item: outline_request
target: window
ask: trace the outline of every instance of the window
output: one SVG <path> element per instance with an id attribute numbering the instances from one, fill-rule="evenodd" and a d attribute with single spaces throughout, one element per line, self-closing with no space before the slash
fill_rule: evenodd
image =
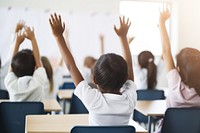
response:
<path id="1" fill-rule="evenodd" d="M 138 55 L 141 51 L 145 50 L 149 50 L 150 51 L 155 55 L 161 55 L 162 50 L 161 48 L 162 44 L 161 46 L 160 32 L 158 27 L 159 15 L 159 9 L 163 9 L 163 2 L 158 2 L 130 1 L 121 1 L 120 4 L 120 13 L 125 16 L 129 18 L 132 24 L 131 25 L 129 32 L 129 36 L 133 36 L 136 38 L 131 42 L 130 46 L 131 52 L 134 55 Z M 167 21 L 168 23 L 166 24 L 168 32 L 169 30 L 169 21 Z"/>

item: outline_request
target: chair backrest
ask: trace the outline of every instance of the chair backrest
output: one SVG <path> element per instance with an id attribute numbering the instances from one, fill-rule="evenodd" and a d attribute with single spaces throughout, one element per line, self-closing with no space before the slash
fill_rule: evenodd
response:
<path id="1" fill-rule="evenodd" d="M 200 108 L 168 108 L 165 113 L 165 114 L 161 131 L 161 133 L 200 133 Z"/>
<path id="2" fill-rule="evenodd" d="M 125 126 L 76 126 L 71 129 L 70 133 L 135 133 L 135 128 L 132 126 L 127 125 Z"/>
<path id="3" fill-rule="evenodd" d="M 147 89 L 143 90 L 137 90 L 138 100 L 154 100 L 165 99 L 164 91 L 163 90 L 149 89 L 145 90 Z"/>
<path id="4" fill-rule="evenodd" d="M 25 116 L 28 114 L 44 114 L 44 107 L 43 103 L 39 102 L 3 102 L 1 103 L 0 104 L 0 131 L 1 131 L 5 133 L 24 133 L 25 131 Z"/>
<path id="5" fill-rule="evenodd" d="M 70 107 L 69 114 L 83 114 L 88 113 L 88 111 L 82 102 L 77 96 L 73 94 L 72 97 Z"/>
<path id="6" fill-rule="evenodd" d="M 73 82 L 65 82 L 62 84 L 63 85 L 58 88 L 62 90 L 63 89 L 75 89 L 75 86 Z"/>
<path id="7" fill-rule="evenodd" d="M 0 99 L 9 99 L 9 94 L 7 90 L 1 90 L 0 88 Z"/>

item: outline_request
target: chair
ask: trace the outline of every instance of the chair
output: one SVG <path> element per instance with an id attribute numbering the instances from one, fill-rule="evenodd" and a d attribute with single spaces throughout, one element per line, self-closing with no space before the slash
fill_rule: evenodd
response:
<path id="1" fill-rule="evenodd" d="M 0 88 L 0 99 L 9 99 L 9 94 L 7 90 L 1 90 Z"/>
<path id="2" fill-rule="evenodd" d="M 163 90 L 149 89 L 148 90 L 144 89 L 145 90 L 139 90 L 135 91 L 137 92 L 137 97 L 138 99 L 136 100 L 156 100 L 165 99 L 164 91 Z M 133 117 L 134 121 L 136 121 L 140 123 L 144 123 L 147 124 L 148 122 L 148 118 L 149 117 L 145 116 L 136 110 L 134 110 L 134 113 Z M 154 124 L 154 127 L 158 119 L 157 119 L 151 117 L 151 122 L 155 123 Z"/>
<path id="3" fill-rule="evenodd" d="M 200 108 L 168 108 L 165 113 L 165 114 L 162 127 L 161 129 L 161 133 L 200 133 Z"/>
<path id="4" fill-rule="evenodd" d="M 28 114 L 44 114 L 44 107 L 43 103 L 39 102 L 4 102 L 0 103 L 0 131 L 3 133 L 24 133 L 25 131 L 25 116 Z"/>
<path id="5" fill-rule="evenodd" d="M 84 113 L 88 114 L 88 111 L 82 102 L 77 96 L 73 94 L 72 96 L 71 103 L 70 107 L 69 114 L 86 114 Z"/>
<path id="6" fill-rule="evenodd" d="M 127 125 L 125 126 L 76 126 L 71 129 L 70 133 L 135 133 L 135 128 L 132 126 Z"/>
<path id="7" fill-rule="evenodd" d="M 65 82 L 62 84 L 63 85 L 58 88 L 60 89 L 75 89 L 75 86 L 73 82 Z"/>

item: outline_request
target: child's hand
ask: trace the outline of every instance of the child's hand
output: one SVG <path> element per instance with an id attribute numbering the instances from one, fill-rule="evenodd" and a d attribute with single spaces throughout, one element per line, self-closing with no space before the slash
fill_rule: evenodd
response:
<path id="1" fill-rule="evenodd" d="M 128 18 L 126 21 L 124 16 L 123 19 L 120 17 L 119 16 L 120 22 L 120 28 L 119 26 L 118 30 L 114 24 L 114 29 L 117 35 L 121 37 L 126 37 L 128 30 L 131 24 L 131 21 L 130 23 Z"/>
<path id="2" fill-rule="evenodd" d="M 25 22 L 22 20 L 20 20 L 17 24 L 15 29 L 15 33 L 16 33 L 21 30 L 23 30 L 21 29 L 25 26 Z"/>
<path id="3" fill-rule="evenodd" d="M 166 20 L 170 17 L 170 13 L 168 7 L 167 9 L 167 4 L 165 8 L 164 6 L 162 12 L 160 9 L 160 18 L 159 19 L 161 23 L 165 23 Z"/>
<path id="4" fill-rule="evenodd" d="M 32 40 L 35 38 L 34 29 L 35 28 L 31 28 L 27 26 L 25 28 L 24 34 L 27 39 Z"/>
<path id="5" fill-rule="evenodd" d="M 56 14 L 55 12 L 53 16 L 53 14 L 51 14 L 51 18 L 49 18 L 49 22 L 54 36 L 57 37 L 62 36 L 63 33 L 65 28 L 65 24 L 64 21 L 62 25 L 62 23 L 61 16 Z"/>
<path id="6" fill-rule="evenodd" d="M 22 30 L 21 30 L 17 32 L 16 35 L 16 45 L 18 45 L 18 46 L 24 41 L 25 37 Z"/>

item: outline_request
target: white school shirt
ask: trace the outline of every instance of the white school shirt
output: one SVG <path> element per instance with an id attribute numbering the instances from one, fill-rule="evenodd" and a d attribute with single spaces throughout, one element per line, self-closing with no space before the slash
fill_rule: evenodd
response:
<path id="1" fill-rule="evenodd" d="M 74 92 L 74 93 L 84 104 L 85 105 L 89 112 L 89 125 L 100 125 L 98 126 L 107 125 L 128 125 L 131 116 L 134 110 L 136 103 L 137 97 L 136 90 L 136 86 L 134 82 L 130 80 L 127 80 L 125 84 L 123 86 L 120 91 L 122 95 L 113 94 L 109 93 L 101 93 L 98 89 L 94 89 L 89 86 L 86 81 L 83 81 L 79 83 Z"/>
<path id="2" fill-rule="evenodd" d="M 33 76 L 24 76 L 19 78 L 13 73 L 15 72 L 10 72 L 6 75 L 5 80 L 5 85 L 9 93 L 10 99 L 12 101 L 42 101 L 44 98 L 44 84 L 47 79 L 47 76 L 44 68 L 43 67 L 39 67 L 34 71 Z"/>

